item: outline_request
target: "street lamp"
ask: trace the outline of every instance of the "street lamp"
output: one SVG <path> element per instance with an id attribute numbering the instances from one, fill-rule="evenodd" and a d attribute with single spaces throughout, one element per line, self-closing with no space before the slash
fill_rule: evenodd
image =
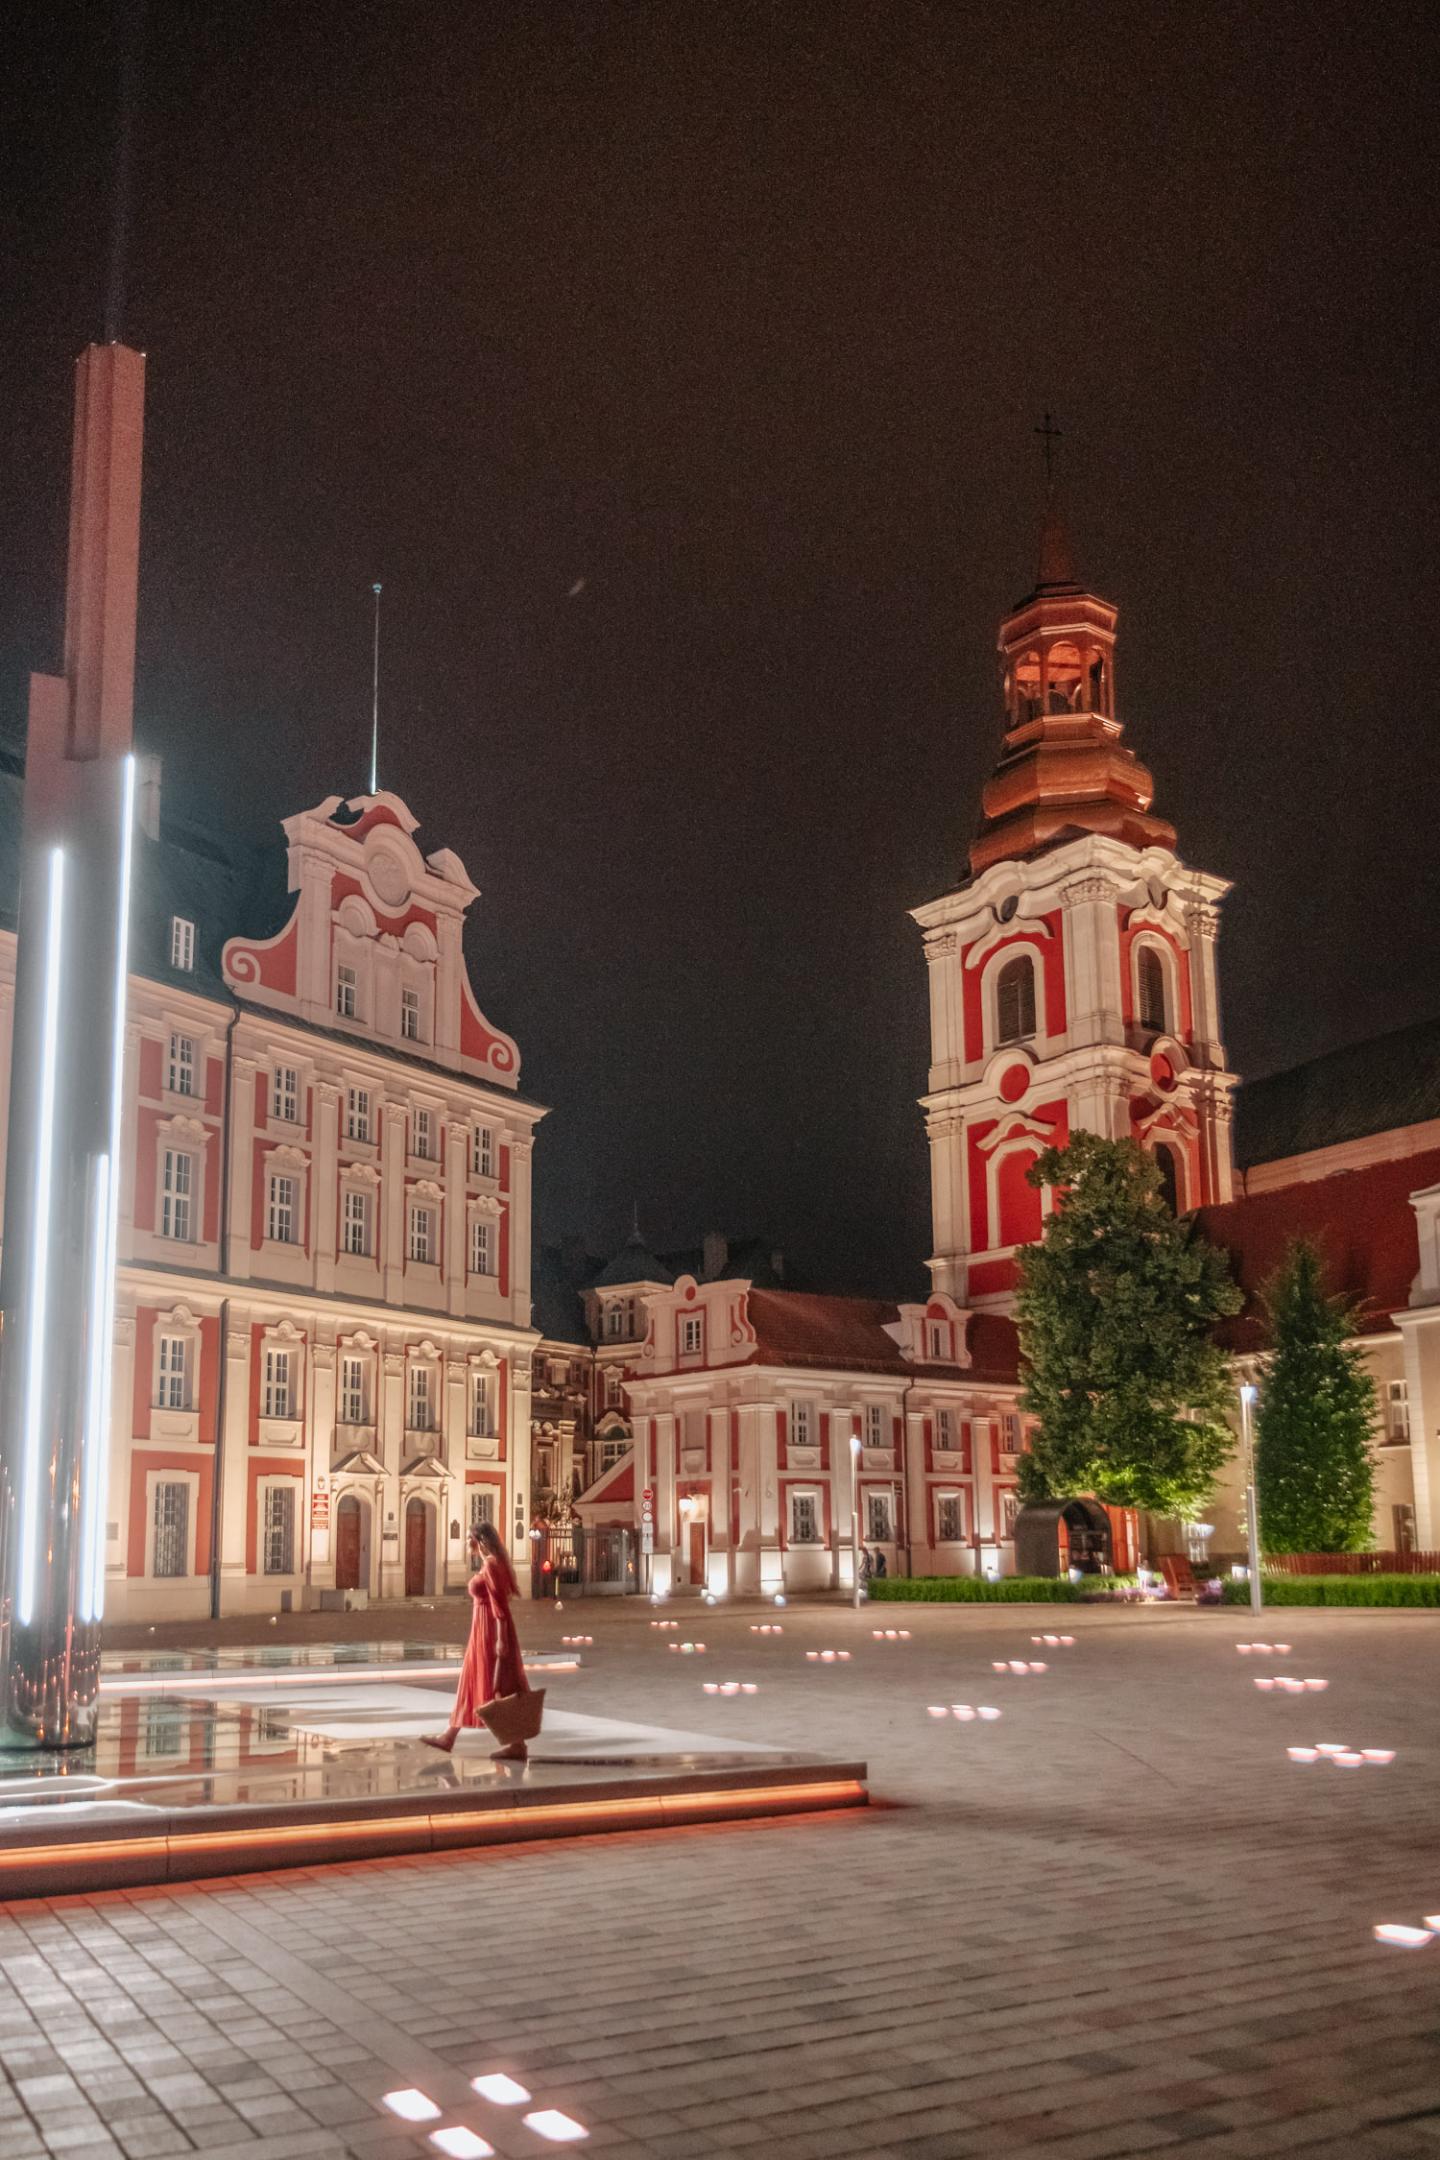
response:
<path id="1" fill-rule="evenodd" d="M 852 1598 L 854 1609 L 860 1609 L 862 1595 L 860 1572 L 860 1550 L 858 1488 L 858 1470 L 862 1443 L 858 1434 L 851 1432 L 850 1445 L 852 1471 L 851 1494 L 852 1560 Z"/>
<path id="2" fill-rule="evenodd" d="M 1252 1409 L 1257 1396 L 1256 1385 L 1248 1381 L 1241 1384 L 1239 1390 L 1245 1463 L 1245 1495 L 1248 1563 L 1250 1582 L 1250 1602 L 1252 1613 L 1258 1616 L 1262 1610 L 1262 1599 L 1252 1418 Z"/>

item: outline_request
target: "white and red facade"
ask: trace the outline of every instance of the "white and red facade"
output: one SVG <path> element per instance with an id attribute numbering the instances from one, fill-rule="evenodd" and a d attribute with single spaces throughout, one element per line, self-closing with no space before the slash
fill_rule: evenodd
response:
<path id="1" fill-rule="evenodd" d="M 177 915 L 169 926 L 172 965 L 130 977 L 126 1053 L 112 1454 L 107 1505 L 107 1613 L 114 1618 L 299 1608 L 323 1592 L 431 1596 L 464 1579 L 465 1533 L 480 1512 L 512 1535 L 529 1495 L 530 1151 L 541 1112 L 516 1093 L 520 1057 L 474 1000 L 462 950 L 464 919 L 476 893 L 459 860 L 449 851 L 423 855 L 408 810 L 384 793 L 343 804 L 338 797 L 286 822 L 290 919 L 274 937 L 245 937 L 244 924 L 202 925 Z M 0 933 L 0 1072 L 8 1076 L 14 939 Z M 223 945 L 223 980 L 196 970 L 197 940 L 235 933 Z"/>

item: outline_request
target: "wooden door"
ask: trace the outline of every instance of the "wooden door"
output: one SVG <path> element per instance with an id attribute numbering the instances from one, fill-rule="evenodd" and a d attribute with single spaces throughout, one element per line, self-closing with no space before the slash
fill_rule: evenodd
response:
<path id="1" fill-rule="evenodd" d="M 691 1522 L 689 1534 L 689 1578 L 692 1586 L 704 1588 L 705 1584 L 706 1540 L 706 1529 L 703 1522 Z"/>
<path id="2" fill-rule="evenodd" d="M 360 1577 L 361 1545 L 361 1509 L 359 1500 L 354 1494 L 346 1494 L 340 1499 L 336 1513 L 336 1588 L 344 1590 L 358 1590 L 362 1587 Z"/>
<path id="3" fill-rule="evenodd" d="M 412 1498 L 407 1505 L 405 1528 L 405 1595 L 420 1597 L 427 1593 L 427 1510 L 424 1502 L 418 1498 Z"/>

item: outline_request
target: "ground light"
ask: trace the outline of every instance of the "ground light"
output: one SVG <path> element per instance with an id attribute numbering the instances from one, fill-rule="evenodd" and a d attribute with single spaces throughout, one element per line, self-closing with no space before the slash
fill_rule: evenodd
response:
<path id="1" fill-rule="evenodd" d="M 494 2147 L 477 2133 L 463 2125 L 455 2125 L 430 2133 L 430 2143 L 453 2160 L 488 2160 L 494 2153 Z"/>
<path id="2" fill-rule="evenodd" d="M 497 2105 L 510 2106 L 522 2104 L 531 2098 L 530 2091 L 514 2079 L 505 2073 L 488 2073 L 471 2079 L 472 2088 L 482 2097 Z"/>
<path id="3" fill-rule="evenodd" d="M 404 2120 L 412 2122 L 424 2122 L 437 2119 L 443 2110 L 418 2088 L 403 2088 L 384 2094 L 381 2104 L 392 2113 Z"/>
<path id="4" fill-rule="evenodd" d="M 588 2137 L 589 2133 L 585 2127 L 558 2109 L 537 2110 L 522 2118 L 525 2125 L 542 2137 L 553 2142 L 574 2142 Z"/>

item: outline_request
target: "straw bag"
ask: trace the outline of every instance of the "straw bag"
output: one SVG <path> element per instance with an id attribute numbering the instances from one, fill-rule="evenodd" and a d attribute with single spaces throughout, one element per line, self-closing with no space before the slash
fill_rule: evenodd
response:
<path id="1" fill-rule="evenodd" d="M 524 1692 L 495 1698 L 478 1708 L 478 1717 L 500 1743 L 505 1746 L 536 1738 L 540 1733 L 546 1690 L 528 1690 Z"/>

